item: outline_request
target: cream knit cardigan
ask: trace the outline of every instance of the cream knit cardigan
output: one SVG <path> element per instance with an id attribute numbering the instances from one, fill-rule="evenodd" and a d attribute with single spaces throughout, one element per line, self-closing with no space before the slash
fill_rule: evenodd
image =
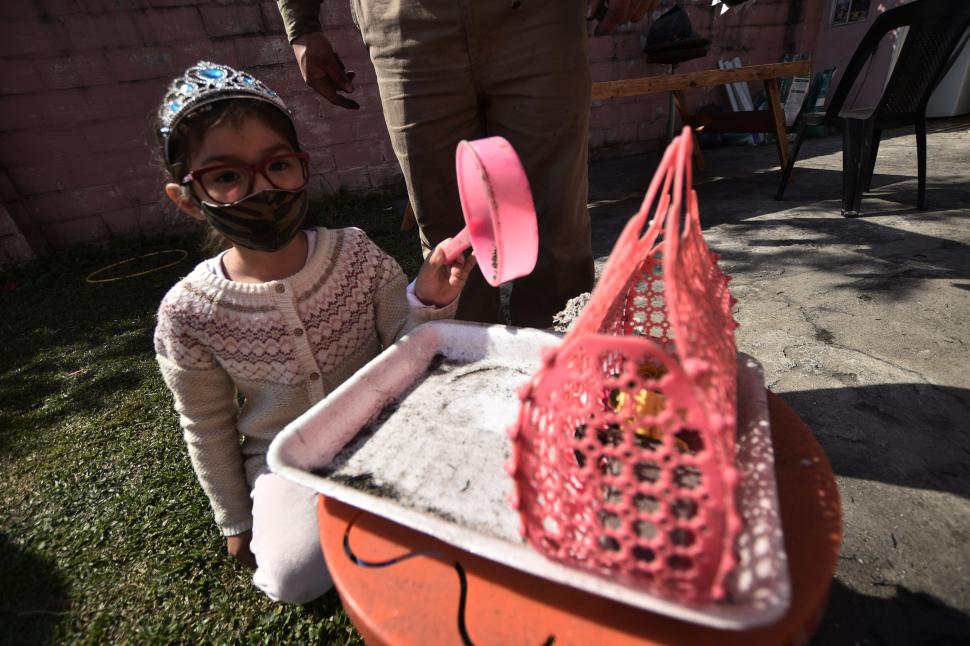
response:
<path id="1" fill-rule="evenodd" d="M 217 525 L 226 537 L 252 528 L 250 490 L 257 476 L 267 471 L 265 457 L 270 441 L 284 426 L 321 399 L 415 325 L 429 320 L 453 317 L 458 302 L 442 308 L 408 306 L 405 277 L 398 264 L 356 228 L 338 230 L 319 229 L 316 249 L 298 273 L 286 279 L 257 284 L 239 283 L 217 277 L 202 263 L 170 290 L 160 305 L 154 340 L 160 371 L 173 396 L 194 470 L 211 503 Z"/>

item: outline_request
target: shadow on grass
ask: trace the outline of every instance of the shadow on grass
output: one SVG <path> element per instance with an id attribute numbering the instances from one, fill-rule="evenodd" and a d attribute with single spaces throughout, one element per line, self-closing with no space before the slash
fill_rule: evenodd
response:
<path id="1" fill-rule="evenodd" d="M 0 300 L 0 335 L 11 341 L 0 350 L 0 416 L 8 418 L 0 437 L 0 456 L 8 453 L 15 444 L 26 450 L 34 442 L 44 441 L 43 429 L 65 422 L 73 415 L 94 415 L 118 393 L 138 386 L 148 375 L 138 358 L 151 357 L 155 309 L 167 289 L 193 266 L 191 257 L 168 269 L 113 282 L 93 284 L 84 281 L 87 275 L 118 260 L 135 257 L 162 248 L 197 248 L 197 239 L 189 238 L 121 242 L 102 249 L 84 248 L 1 271 L 4 282 L 17 286 Z"/>
<path id="2" fill-rule="evenodd" d="M 341 192 L 317 203 L 311 209 L 310 224 L 332 228 L 356 227 L 363 229 L 373 241 L 387 253 L 396 259 L 409 279 L 414 277 L 423 260 L 421 253 L 417 227 L 407 231 L 400 230 L 403 212 L 395 207 L 395 198 L 392 194 L 380 193 L 364 195 L 357 195 Z"/>
<path id="3" fill-rule="evenodd" d="M 93 271 L 119 261 L 166 248 L 197 249 L 200 242 L 193 235 L 182 238 L 118 242 L 103 248 L 81 248 L 19 266 L 2 268 L 0 278 L 15 288 L 0 296 L 0 335 L 13 341 L 0 348 L 0 418 L 7 418 L 0 428 L 0 456 L 8 453 L 15 446 L 27 451 L 33 443 L 45 441 L 44 431 L 74 415 L 96 415 L 116 393 L 137 387 L 148 376 L 143 359 L 153 355 L 151 338 L 158 304 L 167 289 L 190 270 L 198 256 L 191 253 L 183 262 L 159 271 L 106 283 L 90 284 L 84 279 Z"/>
<path id="4" fill-rule="evenodd" d="M 43 555 L 55 555 L 63 573 L 0 534 L 0 642 L 38 643 L 53 639 L 95 643 L 120 639 L 151 642 L 242 640 L 263 643 L 360 643 L 334 593 L 301 608 L 269 603 L 230 567 L 210 563 L 225 548 L 211 523 L 209 508 L 191 472 L 168 395 L 155 364 L 152 338 L 157 307 L 165 292 L 201 260 L 201 235 L 187 234 L 181 237 L 118 241 L 107 246 L 76 248 L 21 265 L 0 267 L 0 417 L 0 530 Z M 314 204 L 315 224 L 361 227 L 406 268 L 421 260 L 416 237 L 398 234 L 400 219 L 389 196 L 341 194 Z M 188 256 L 173 267 L 95 285 L 84 280 L 94 271 L 123 260 L 166 249 L 184 249 Z"/>
<path id="5" fill-rule="evenodd" d="M 46 559 L 16 544 L 5 534 L 0 531 L 0 581 L 4 590 L 0 598 L 0 643 L 33 645 L 50 643 L 58 626 L 67 614 L 68 602 L 65 577 Z"/>
<path id="6" fill-rule="evenodd" d="M 136 388 L 146 379 L 156 379 L 152 338 L 157 308 L 165 292 L 201 260 L 202 238 L 197 231 L 180 237 L 145 240 L 121 240 L 103 247 L 85 247 L 67 250 L 43 259 L 14 266 L 0 267 L 0 284 L 9 288 L 0 293 L 0 336 L 6 341 L 0 348 L 0 457 L 14 450 L 27 451 L 38 442 L 45 441 L 43 429 L 57 425 L 73 415 L 96 415 L 116 393 Z M 307 223 L 335 228 L 354 226 L 364 229 L 379 246 L 396 258 L 406 272 L 413 277 L 422 260 L 416 231 L 400 233 L 400 215 L 392 208 L 392 196 L 383 194 L 359 195 L 340 193 L 314 203 Z M 117 262 L 168 249 L 185 249 L 187 257 L 172 267 L 124 279 L 122 271 L 104 274 L 118 281 L 91 284 L 84 279 L 95 271 Z"/>

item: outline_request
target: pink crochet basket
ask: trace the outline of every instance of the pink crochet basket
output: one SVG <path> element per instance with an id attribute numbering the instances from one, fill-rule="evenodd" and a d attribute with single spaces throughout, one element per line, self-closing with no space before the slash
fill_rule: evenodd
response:
<path id="1" fill-rule="evenodd" d="M 719 269 L 701 234 L 696 194 L 691 190 L 691 135 L 687 128 L 669 146 L 638 213 L 628 223 L 615 246 L 590 301 L 560 346 L 546 353 L 543 365 L 520 392 L 521 406 L 517 424 L 510 429 L 514 451 L 508 467 L 516 483 L 512 503 L 520 512 L 523 535 L 545 556 L 684 602 L 702 603 L 723 598 L 725 577 L 735 565 L 734 541 L 741 527 L 734 496 L 738 477 L 735 461 L 737 359 L 728 279 Z"/>

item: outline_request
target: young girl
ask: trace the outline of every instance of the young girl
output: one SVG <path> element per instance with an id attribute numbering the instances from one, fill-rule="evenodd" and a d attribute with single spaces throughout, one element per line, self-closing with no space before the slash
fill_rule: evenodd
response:
<path id="1" fill-rule="evenodd" d="M 288 423 L 317 402 L 395 340 L 422 321 L 453 317 L 459 293 L 474 262 L 461 258 L 449 266 L 439 245 L 425 262 L 410 287 L 398 264 L 357 229 L 304 229 L 310 159 L 300 149 L 292 121 L 280 97 L 252 76 L 223 65 L 199 62 L 172 83 L 159 111 L 158 139 L 171 179 L 164 191 L 185 215 L 206 221 L 232 244 L 228 250 L 202 263 L 170 290 L 160 305 L 154 344 L 162 375 L 173 395 L 194 469 L 233 557 L 256 569 L 253 582 L 274 600 L 299 603 L 314 599 L 332 586 L 319 546 L 313 492 L 269 472 L 264 458 L 270 441 Z"/>

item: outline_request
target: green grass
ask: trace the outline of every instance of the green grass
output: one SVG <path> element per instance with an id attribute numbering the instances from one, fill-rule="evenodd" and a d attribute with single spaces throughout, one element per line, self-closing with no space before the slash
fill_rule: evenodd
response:
<path id="1" fill-rule="evenodd" d="M 0 592 L 0 643 L 129 642 L 361 643 L 334 593 L 304 607 L 271 603 L 251 583 L 250 574 L 225 554 L 224 541 L 213 524 L 207 502 L 191 470 L 169 394 L 157 372 L 152 345 L 156 308 L 165 291 L 200 260 L 198 235 L 120 242 L 105 247 L 83 248 L 17 266 L 0 267 Z M 360 226 L 413 276 L 421 261 L 416 234 L 399 234 L 400 215 L 387 195 L 353 196 L 342 193 L 315 206 L 319 221 L 328 226 Z M 173 267 L 136 277 L 95 285 L 84 280 L 92 271 L 127 258 L 164 249 L 186 249 L 190 256 Z"/>

